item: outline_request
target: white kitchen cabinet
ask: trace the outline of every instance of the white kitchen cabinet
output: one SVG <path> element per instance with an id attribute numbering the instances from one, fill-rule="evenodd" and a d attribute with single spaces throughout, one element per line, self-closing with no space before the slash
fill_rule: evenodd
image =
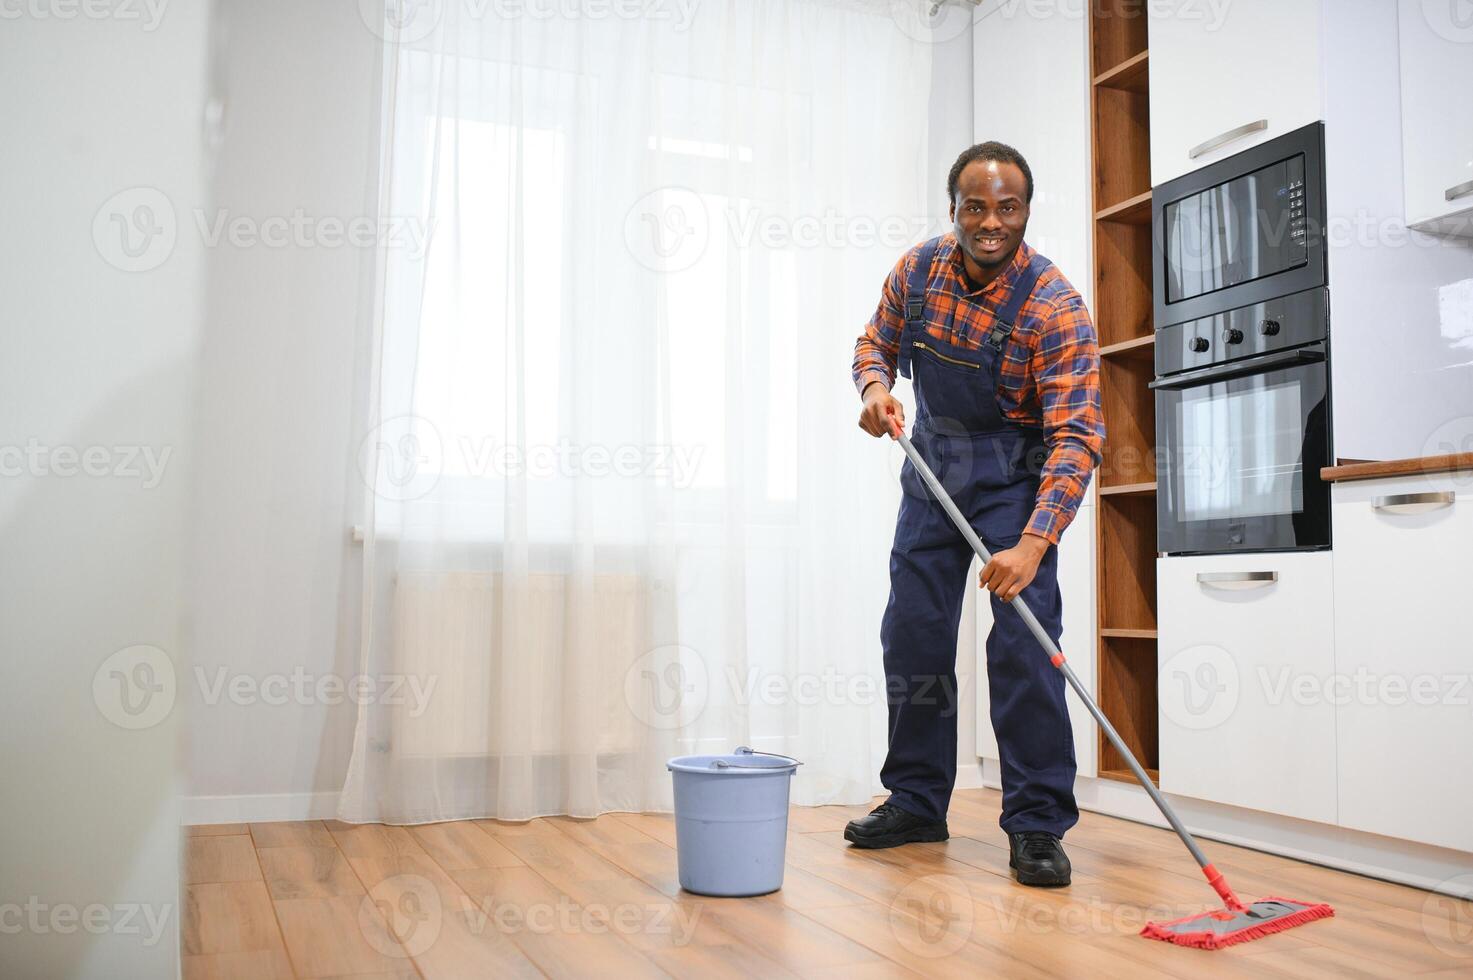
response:
<path id="1" fill-rule="evenodd" d="M 1421 0 L 1401 0 L 1399 14 L 1403 171 L 1407 225 L 1423 230 L 1473 236 L 1473 19 L 1457 17 L 1457 3 L 1426 3 Z"/>
<path id="2" fill-rule="evenodd" d="M 1331 691 L 1338 705 L 1339 821 L 1345 827 L 1473 852 L 1473 823 L 1468 816 L 1473 794 L 1468 774 L 1473 753 L 1473 519 L 1473 474 L 1463 473 L 1344 483 L 1333 486 L 1337 689 Z"/>
<path id="3" fill-rule="evenodd" d="M 1155 186 L 1247 148 L 1323 118 L 1320 67 L 1320 0 L 1236 0 L 1229 4 L 1207 4 L 1192 0 L 1168 0 L 1147 4 L 1150 83 L 1151 184 Z"/>
<path id="4" fill-rule="evenodd" d="M 1334 666 L 1331 552 L 1158 558 L 1158 684 L 1160 787 L 1166 792 L 1331 824 L 1336 819 L 1336 722 L 1334 705 L 1303 695 L 1305 689 L 1329 676 Z"/>
<path id="5" fill-rule="evenodd" d="M 1095 506 L 1085 505 L 1080 507 L 1073 521 L 1063 534 L 1059 546 L 1058 576 L 1063 604 L 1063 628 L 1060 645 L 1071 666 L 1087 690 L 1094 694 L 1096 593 L 1095 586 Z M 984 758 L 998 760 L 998 746 L 991 724 L 985 642 L 994 622 L 989 597 L 978 594 L 976 605 L 976 661 L 977 695 L 976 741 L 978 754 Z M 1066 695 L 1073 735 L 1079 776 L 1093 777 L 1097 774 L 1096 724 L 1072 690 Z M 975 562 L 971 587 L 975 588 L 976 574 L 981 562 Z M 1034 644 L 1036 655 L 1044 659 L 1047 655 Z"/>

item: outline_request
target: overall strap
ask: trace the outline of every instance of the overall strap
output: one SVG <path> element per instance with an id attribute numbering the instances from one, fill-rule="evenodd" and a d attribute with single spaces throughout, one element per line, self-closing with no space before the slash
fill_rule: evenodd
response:
<path id="1" fill-rule="evenodd" d="M 924 314 L 926 289 L 935 251 L 941 240 L 940 235 L 923 243 L 907 279 L 904 301 L 904 323 L 898 349 L 897 364 L 900 375 L 906 378 L 911 378 L 911 345 L 918 332 L 924 331 Z"/>
<path id="2" fill-rule="evenodd" d="M 996 350 L 1001 350 L 1014 328 L 1022 308 L 1033 292 L 1041 275 L 1046 271 L 1050 263 L 1043 255 L 1035 253 L 1014 284 L 1008 302 L 995 314 L 995 324 L 985 341 Z"/>

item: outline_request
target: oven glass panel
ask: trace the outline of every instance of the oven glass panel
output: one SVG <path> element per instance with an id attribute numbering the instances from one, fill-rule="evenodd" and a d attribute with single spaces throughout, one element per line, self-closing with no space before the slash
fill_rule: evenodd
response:
<path id="1" fill-rule="evenodd" d="M 1167 302 L 1176 302 L 1269 276 L 1306 264 L 1308 260 L 1305 215 L 1304 154 L 1300 154 L 1164 206 Z"/>
<path id="2" fill-rule="evenodd" d="M 1162 450 L 1158 470 L 1158 548 L 1165 553 L 1199 553 L 1316 548 L 1329 546 L 1329 488 L 1318 476 L 1321 467 L 1330 464 L 1326 412 L 1326 365 L 1320 361 L 1181 388 L 1164 388 L 1157 391 L 1158 436 Z"/>
<path id="3" fill-rule="evenodd" d="M 1177 439 L 1173 448 L 1181 454 L 1177 477 L 1181 490 L 1181 519 L 1193 521 L 1298 513 L 1303 510 L 1303 482 L 1302 461 L 1303 435 L 1299 384 L 1284 381 L 1242 391 L 1214 393 L 1213 386 L 1188 391 L 1178 404 L 1175 421 Z"/>

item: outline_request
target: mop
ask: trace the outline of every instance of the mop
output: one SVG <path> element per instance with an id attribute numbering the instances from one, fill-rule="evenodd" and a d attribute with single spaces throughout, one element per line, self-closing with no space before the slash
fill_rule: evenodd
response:
<path id="1" fill-rule="evenodd" d="M 1329 905 L 1270 897 L 1244 905 L 1209 860 L 1075 674 L 1060 651 L 1019 595 L 1010 602 L 1048 655 L 1053 666 L 1061 672 L 1201 868 L 1209 884 L 1223 901 L 1224 908 L 1164 922 L 1148 922 L 1139 935 L 1180 945 L 1213 950 L 1259 938 L 1335 914 Z M 928 487 L 984 564 L 993 557 L 896 421 L 892 419 L 893 434 Z"/>

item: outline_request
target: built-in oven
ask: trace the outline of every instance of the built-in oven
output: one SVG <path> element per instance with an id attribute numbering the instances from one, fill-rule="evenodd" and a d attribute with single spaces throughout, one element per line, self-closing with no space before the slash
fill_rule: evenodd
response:
<path id="1" fill-rule="evenodd" d="M 1158 550 L 1169 555 L 1319 549 L 1330 547 L 1329 489 L 1318 473 L 1332 458 L 1329 412 L 1330 321 L 1326 271 L 1323 124 L 1316 122 L 1152 189 L 1156 381 Z"/>
<path id="2" fill-rule="evenodd" d="M 1163 328 L 1156 336 L 1157 378 L 1152 384 L 1156 399 L 1158 550 L 1172 555 L 1321 549 L 1330 547 L 1330 492 L 1318 472 L 1330 463 L 1328 291 L 1317 288 Z"/>

